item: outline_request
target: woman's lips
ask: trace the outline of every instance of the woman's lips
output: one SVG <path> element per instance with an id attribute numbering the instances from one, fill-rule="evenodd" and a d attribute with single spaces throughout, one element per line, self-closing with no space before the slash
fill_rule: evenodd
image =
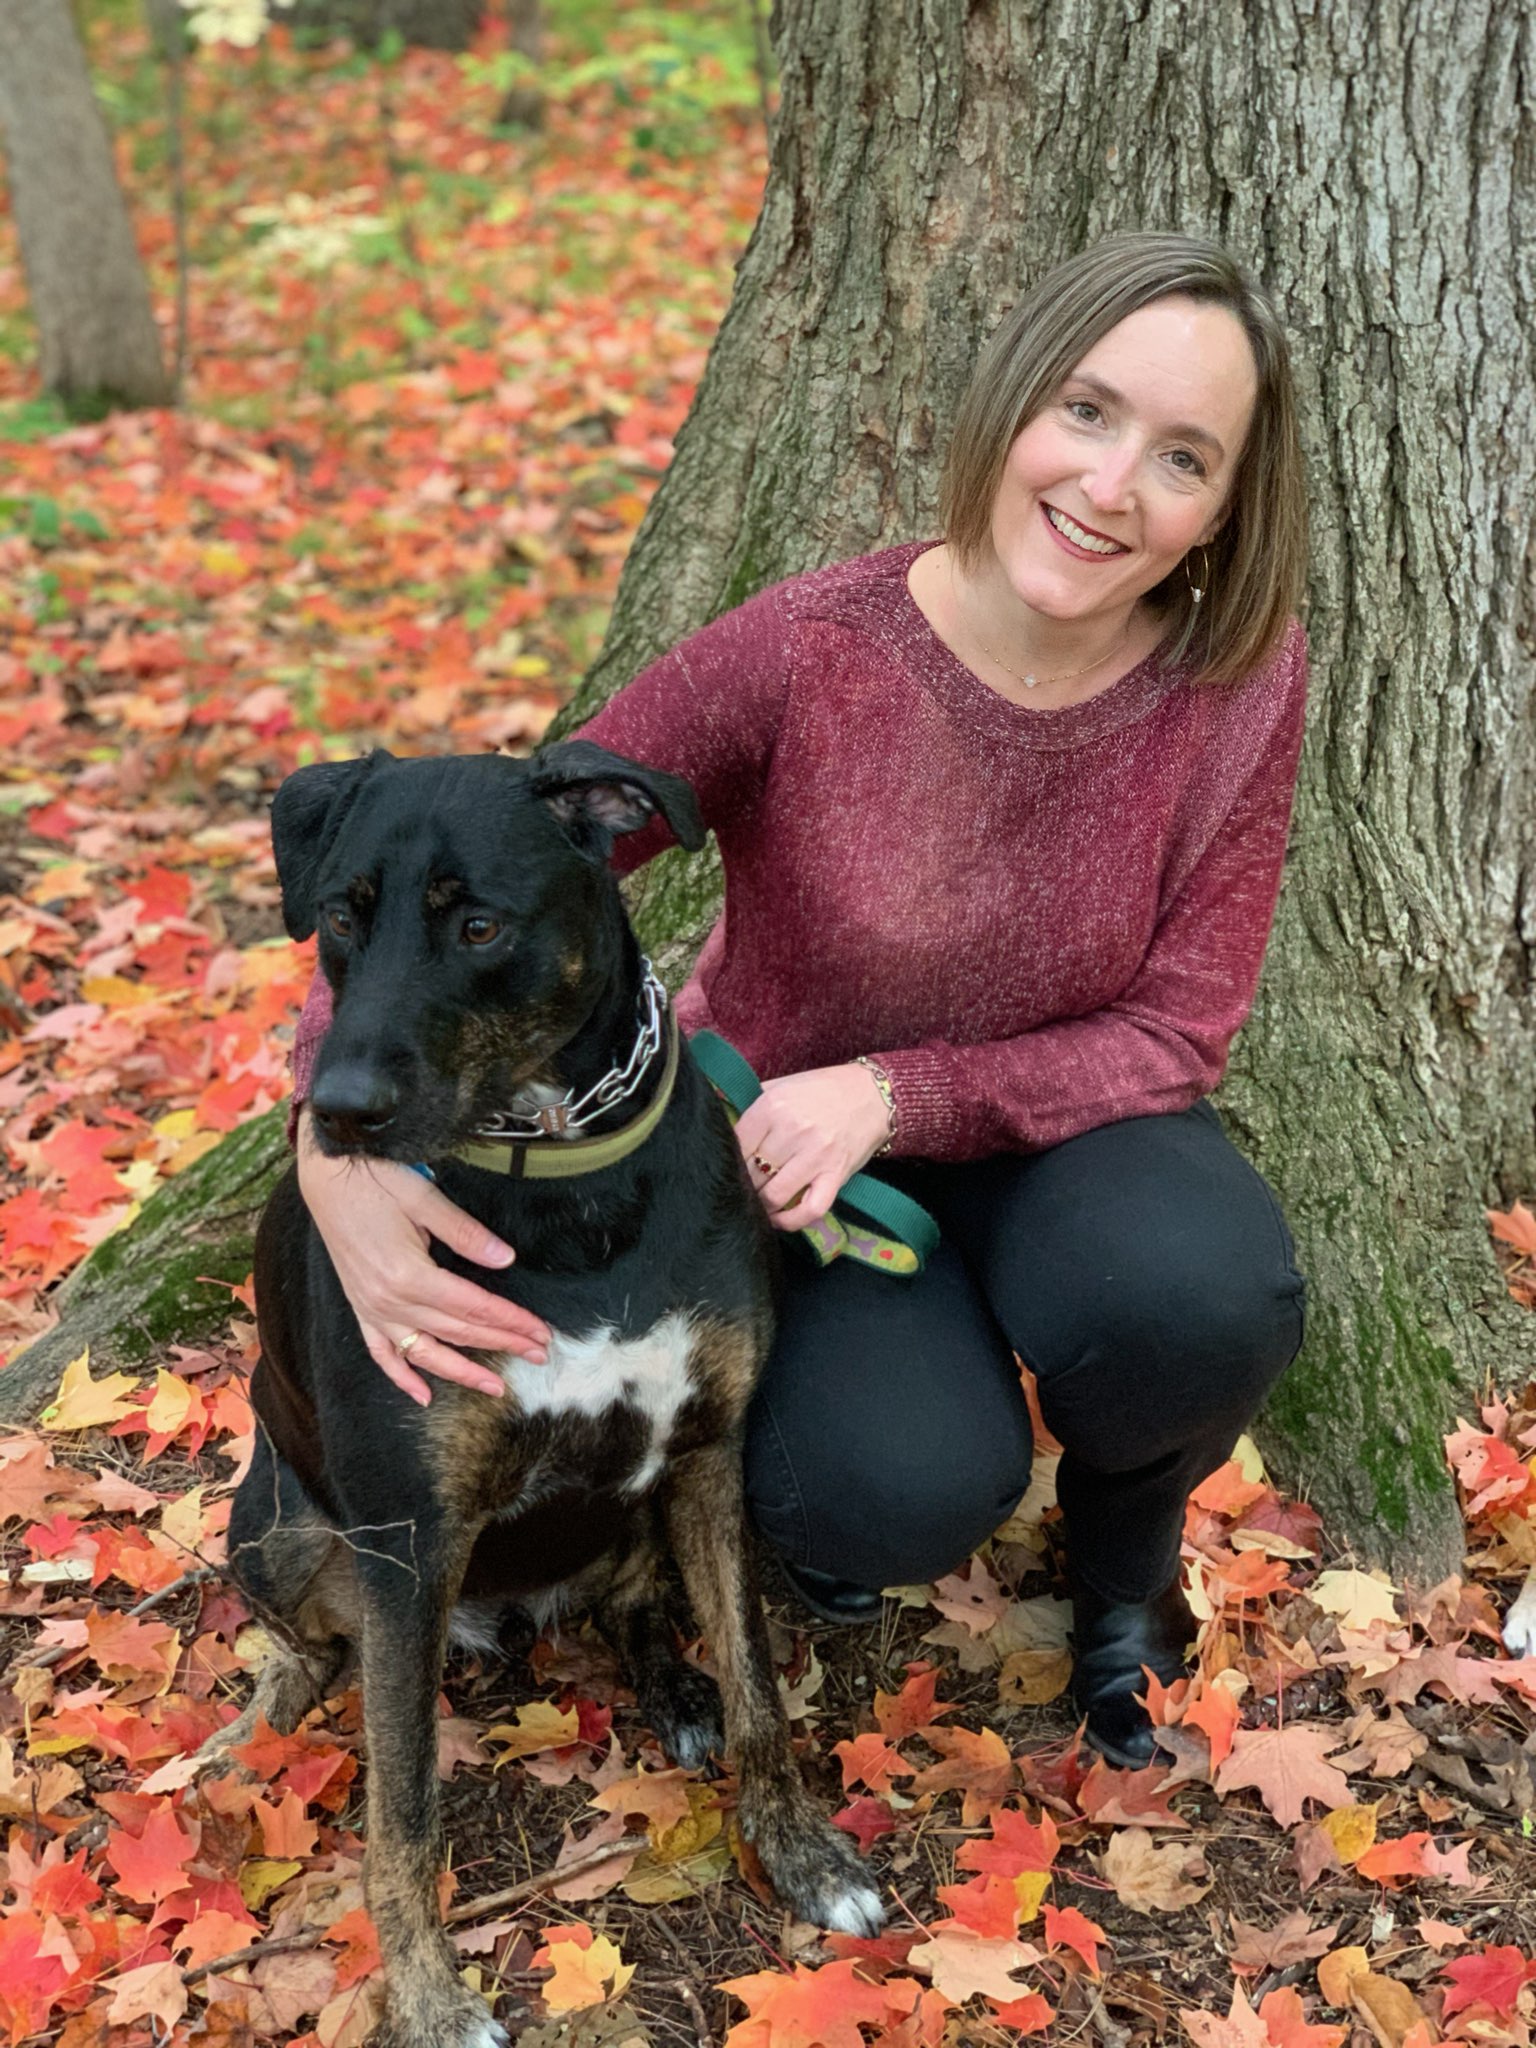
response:
<path id="1" fill-rule="evenodd" d="M 1117 559 L 1128 550 L 1118 543 L 1116 553 L 1105 553 L 1080 547 L 1059 530 L 1049 516 L 1050 509 L 1044 501 L 1040 501 L 1042 520 L 1053 540 L 1075 560 L 1103 562 Z M 1087 532 L 1093 529 L 1083 528 Z"/>

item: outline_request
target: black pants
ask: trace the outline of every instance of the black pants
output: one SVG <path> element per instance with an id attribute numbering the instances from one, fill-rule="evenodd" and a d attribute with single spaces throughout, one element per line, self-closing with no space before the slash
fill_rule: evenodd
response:
<path id="1" fill-rule="evenodd" d="M 792 1239 L 777 1340 L 749 1418 L 746 1463 L 749 1506 L 766 1538 L 786 1560 L 870 1587 L 926 1581 L 954 1568 L 1004 1520 L 1028 1485 L 1033 1440 L 1014 1353 L 1037 1374 L 1042 1415 L 1064 1447 L 1057 1480 L 1073 1573 L 1104 1597 L 1137 1600 L 1157 1594 L 1175 1575 L 1186 1495 L 1223 1460 L 1301 1344 L 1305 1298 L 1289 1232 L 1271 1189 L 1231 1145 L 1212 1106 L 1203 1101 L 1184 1113 L 1131 1119 L 1098 1128 L 1040 1153 L 961 1164 L 882 1162 L 881 1173 L 936 1214 L 944 1240 L 921 1276 L 898 1280 L 842 1259 L 824 1270 Z"/>

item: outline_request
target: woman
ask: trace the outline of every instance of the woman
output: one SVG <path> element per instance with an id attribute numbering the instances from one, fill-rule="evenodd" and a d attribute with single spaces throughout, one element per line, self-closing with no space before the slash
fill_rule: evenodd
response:
<path id="1" fill-rule="evenodd" d="M 737 1130 L 749 1172 L 777 1226 L 793 1232 L 827 1211 L 841 1182 L 868 1160 L 937 1213 L 944 1242 L 920 1278 L 900 1282 L 844 1260 L 820 1270 L 793 1240 L 779 1336 L 752 1414 L 746 1457 L 749 1503 L 805 1600 L 833 1619 L 872 1617 L 881 1587 L 950 1570 L 1008 1514 L 1028 1483 L 1031 1429 L 1014 1355 L 1036 1372 L 1043 1415 L 1065 1447 L 1058 1474 L 1073 1584 L 1076 1704 L 1101 1751 L 1133 1766 L 1154 1755 L 1141 1667 L 1174 1677 L 1194 1629 L 1177 1577 L 1185 1496 L 1221 1461 L 1301 1343 L 1304 1291 L 1278 1204 L 1205 1102 L 1252 1000 L 1277 894 L 1304 720 L 1304 490 L 1286 345 L 1271 303 L 1219 247 L 1177 235 L 1111 238 L 1052 272 L 1019 303 L 987 348 L 962 407 L 943 479 L 943 542 L 906 544 L 778 585 L 724 616 L 637 677 L 584 730 L 608 748 L 688 776 L 723 849 L 728 903 L 677 1006 L 686 1029 L 712 1024 L 769 1079 Z M 300 1136 L 301 1184 L 381 1368 L 421 1401 L 428 1391 L 412 1367 L 499 1393 L 501 1383 L 452 1347 L 499 1346 L 539 1358 L 545 1333 L 529 1316 L 431 1264 L 429 1236 L 488 1266 L 512 1256 L 408 1169 L 380 1168 L 363 1204 L 355 1178 Z M 327 1008 L 320 990 L 299 1034 L 295 1092 L 302 1097 Z M 619 848 L 630 868 L 666 843 L 658 822 Z"/>

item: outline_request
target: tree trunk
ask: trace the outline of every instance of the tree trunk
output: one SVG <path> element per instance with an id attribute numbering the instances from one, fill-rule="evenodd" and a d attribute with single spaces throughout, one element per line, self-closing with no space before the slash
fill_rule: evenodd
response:
<path id="1" fill-rule="evenodd" d="M 1536 728 L 1532 582 L 1536 415 L 1523 397 L 1532 387 L 1536 27 L 1530 10 L 1482 0 L 1433 21 L 1398 0 L 1365 11 L 1258 0 L 1237 13 L 1213 0 L 1151 0 L 1130 14 L 1110 0 L 921 7 L 918 0 L 781 0 L 774 20 L 783 89 L 763 210 L 677 454 L 631 552 L 601 658 L 560 728 L 567 731 L 657 652 L 776 577 L 934 529 L 938 463 L 979 344 L 1025 281 L 1112 228 L 1156 225 L 1216 234 L 1276 291 L 1294 338 L 1313 484 L 1312 711 L 1286 885 L 1259 1000 L 1217 1100 L 1237 1138 L 1281 1195 L 1312 1290 L 1307 1343 L 1261 1432 L 1279 1471 L 1314 1497 L 1335 1535 L 1407 1572 L 1440 1573 L 1459 1557 L 1460 1532 L 1438 1437 L 1483 1385 L 1529 1374 L 1533 1325 L 1503 1292 L 1479 1209 L 1536 1189 Z M 637 918 L 674 983 L 719 903 L 712 864 L 671 854 L 638 878 Z"/>
<path id="2" fill-rule="evenodd" d="M 535 67 L 542 62 L 543 44 L 542 0 L 508 0 L 508 47 L 512 54 Z M 536 78 L 522 77 L 509 87 L 497 116 L 496 126 L 537 131 L 543 127 L 545 115 L 544 93 Z"/>
<path id="3" fill-rule="evenodd" d="M 916 0 L 780 0 L 774 22 L 783 91 L 764 206 L 677 454 L 629 556 L 602 656 L 560 729 L 567 731 L 649 658 L 772 579 L 935 529 L 938 468 L 955 408 L 982 340 L 1028 279 L 1116 227 L 1167 227 L 1216 235 L 1276 291 L 1294 340 L 1313 488 L 1312 711 L 1286 884 L 1259 1001 L 1217 1101 L 1236 1137 L 1281 1195 L 1311 1287 L 1307 1346 L 1270 1408 L 1261 1437 L 1282 1474 L 1317 1500 L 1334 1534 L 1407 1571 L 1440 1572 L 1460 1558 L 1460 1532 L 1439 1435 L 1484 1383 L 1526 1378 L 1536 1331 L 1504 1294 L 1480 1211 L 1536 1188 L 1536 754 L 1531 579 L 1536 448 L 1532 385 L 1536 14 L 1488 0 L 1431 20 L 1407 0 L 1360 9 L 1260 0 L 1237 12 L 1215 0 L 1152 0 L 1129 12 L 1108 0 L 926 8 Z M 714 913 L 713 879 L 673 854 L 649 879 L 639 916 L 653 945 L 688 952 Z"/>
<path id="4" fill-rule="evenodd" d="M 0 7 L 0 136 L 6 151 L 20 248 L 41 347 L 40 380 L 74 412 L 99 412 L 112 405 L 155 406 L 171 403 L 172 387 L 162 356 L 148 286 L 67 0 L 4 0 Z"/>
<path id="5" fill-rule="evenodd" d="M 372 49 L 386 32 L 395 31 L 407 45 L 461 52 L 468 48 L 484 16 L 484 0 L 298 0 L 274 14 L 275 21 L 294 30 L 300 40 L 323 42 L 345 36 L 363 48 Z"/>

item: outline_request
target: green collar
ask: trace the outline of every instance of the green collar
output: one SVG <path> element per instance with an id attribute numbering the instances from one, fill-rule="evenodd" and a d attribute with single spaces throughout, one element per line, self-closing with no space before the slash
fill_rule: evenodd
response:
<path id="1" fill-rule="evenodd" d="M 661 1081 L 653 1100 L 638 1116 L 612 1133 L 587 1139 L 525 1138 L 476 1140 L 456 1149 L 450 1156 L 482 1169 L 520 1179 L 576 1177 L 609 1168 L 639 1148 L 655 1130 L 671 1101 L 679 1064 L 680 1035 L 674 1014 L 669 1007 L 665 1015 L 666 1059 Z"/>

